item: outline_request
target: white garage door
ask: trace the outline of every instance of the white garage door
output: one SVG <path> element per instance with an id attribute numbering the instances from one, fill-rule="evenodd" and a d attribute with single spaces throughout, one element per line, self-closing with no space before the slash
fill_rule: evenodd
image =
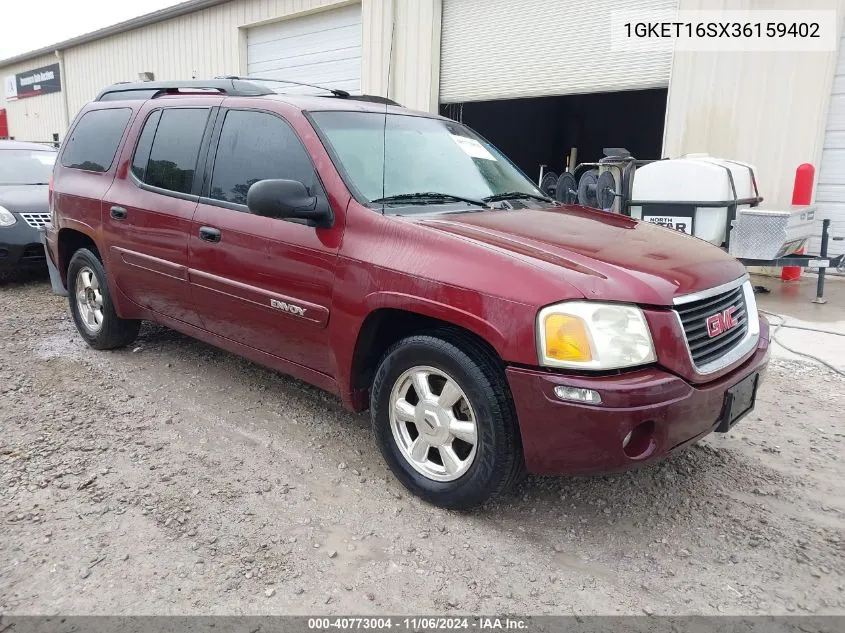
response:
<path id="1" fill-rule="evenodd" d="M 361 77 L 362 24 L 360 4 L 337 9 L 323 11 L 299 18 L 285 20 L 249 29 L 247 33 L 248 52 L 247 59 L 248 72 L 249 76 L 296 81 L 343 89 L 355 93 L 360 93 Z"/>
<path id="2" fill-rule="evenodd" d="M 677 9 L 678 0 L 617 0 L 602 2 L 587 2 L 578 0 L 443 0 L 440 102 L 444 103 L 668 87 L 672 56 L 670 51 L 637 53 L 610 51 L 610 9 L 661 11 Z"/>
<path id="3" fill-rule="evenodd" d="M 845 237 L 845 34 L 840 44 L 835 80 L 829 108 L 822 159 L 817 181 L 816 202 L 817 206 L 817 235 L 821 235 L 821 219 L 831 218 L 831 234 Z M 829 253 L 839 254 L 845 251 L 845 242 L 831 242 L 829 244 Z M 818 254 L 820 246 L 820 238 L 813 238 L 808 246 L 811 253 Z"/>

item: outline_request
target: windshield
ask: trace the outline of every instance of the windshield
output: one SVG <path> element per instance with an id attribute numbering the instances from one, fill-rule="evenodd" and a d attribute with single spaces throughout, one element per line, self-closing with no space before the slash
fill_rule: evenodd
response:
<path id="1" fill-rule="evenodd" d="M 0 185 L 18 185 L 47 184 L 51 176 L 56 157 L 56 153 L 52 151 L 15 150 L 6 150 L 0 149 Z"/>
<path id="2" fill-rule="evenodd" d="M 542 193 L 499 151 L 465 126 L 453 121 L 415 116 L 367 112 L 324 111 L 312 113 L 312 117 L 339 162 L 348 184 L 358 196 L 367 202 L 378 201 L 397 204 L 458 203 L 467 206 L 461 199 L 471 202 L 503 194 L 522 194 L 543 197 Z M 414 199 L 401 199 L 414 194 L 442 194 L 444 198 L 431 195 Z M 404 208 L 401 212 L 414 212 L 414 208 Z M 393 197 L 397 200 L 383 200 Z"/>

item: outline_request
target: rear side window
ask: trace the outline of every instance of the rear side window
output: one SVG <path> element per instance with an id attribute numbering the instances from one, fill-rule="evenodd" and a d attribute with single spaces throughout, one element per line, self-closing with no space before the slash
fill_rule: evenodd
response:
<path id="1" fill-rule="evenodd" d="M 110 169 L 125 129 L 132 113 L 130 108 L 93 110 L 84 114 L 75 127 L 62 152 L 61 164 L 66 167 L 98 172 L 105 172 Z"/>
<path id="2" fill-rule="evenodd" d="M 141 181 L 152 186 L 188 195 L 192 192 L 200 145 L 206 126 L 210 110 L 206 108 L 200 109 L 196 108 L 184 109 L 174 108 L 156 112 L 148 118 L 139 139 L 132 165 L 132 171 Z"/>
<path id="3" fill-rule="evenodd" d="M 227 113 L 220 135 L 209 194 L 210 198 L 236 204 L 246 205 L 247 192 L 252 184 L 264 179 L 293 179 L 303 183 L 311 195 L 322 195 L 322 189 L 309 156 L 293 129 L 279 117 L 264 112 L 231 110 Z"/>
<path id="4" fill-rule="evenodd" d="M 157 110 L 148 118 L 139 138 L 132 164 L 132 172 L 139 180 L 144 181 L 148 162 L 153 141 L 161 115 L 161 111 Z"/>

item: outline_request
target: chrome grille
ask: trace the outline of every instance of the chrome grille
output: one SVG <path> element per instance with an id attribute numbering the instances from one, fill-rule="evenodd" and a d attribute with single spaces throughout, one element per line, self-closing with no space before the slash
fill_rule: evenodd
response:
<path id="1" fill-rule="evenodd" d="M 43 228 L 50 220 L 50 212 L 28 212 L 26 213 L 18 213 L 30 227 L 38 229 Z"/>
<path id="2" fill-rule="evenodd" d="M 713 296 L 679 305 L 675 309 L 680 318 L 685 334 L 691 357 L 696 367 L 703 367 L 719 359 L 742 342 L 748 332 L 748 317 L 743 288 L 742 284 L 735 288 Z M 722 313 L 731 307 L 735 308 L 733 315 L 737 322 L 735 326 L 713 336 L 709 334 L 707 318 Z"/>

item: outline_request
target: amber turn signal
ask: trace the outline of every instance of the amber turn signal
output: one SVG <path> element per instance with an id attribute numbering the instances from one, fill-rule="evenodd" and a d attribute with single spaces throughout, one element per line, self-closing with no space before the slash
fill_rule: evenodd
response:
<path id="1" fill-rule="evenodd" d="M 562 361 L 587 362 L 592 360 L 592 354 L 589 335 L 584 321 L 579 317 L 563 314 L 551 314 L 546 317 L 544 324 L 545 334 L 545 354 L 547 358 Z"/>

